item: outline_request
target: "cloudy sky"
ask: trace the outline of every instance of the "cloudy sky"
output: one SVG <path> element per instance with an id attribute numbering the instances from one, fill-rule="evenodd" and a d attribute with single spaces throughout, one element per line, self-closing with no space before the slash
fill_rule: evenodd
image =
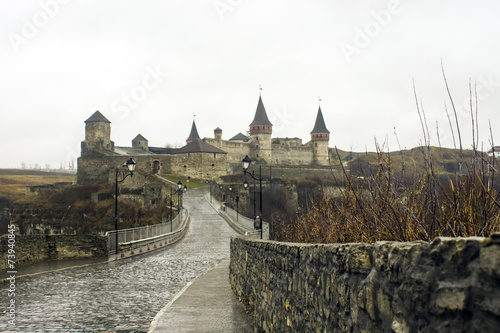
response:
<path id="1" fill-rule="evenodd" d="M 392 150 L 398 149 L 395 129 L 402 149 L 418 146 L 423 139 L 413 91 L 413 81 L 425 112 L 432 144 L 437 146 L 436 121 L 443 146 L 454 147 L 445 109 L 452 110 L 441 71 L 442 60 L 456 108 L 465 147 L 472 145 L 469 92 L 469 81 L 477 91 L 480 139 L 487 150 L 490 146 L 488 120 L 500 145 L 500 26 L 498 1 L 424 0 L 415 1 L 279 0 L 148 0 L 62 0 L 0 1 L 0 136 L 0 167 L 20 167 L 21 163 L 59 166 L 77 158 L 84 135 L 84 121 L 98 109 L 112 122 L 112 138 L 118 146 L 128 146 L 138 133 L 149 139 L 150 146 L 183 145 L 189 133 L 194 114 L 201 137 L 213 137 L 213 128 L 222 127 L 224 140 L 246 130 L 255 113 L 261 84 L 263 101 L 273 126 L 273 137 L 299 137 L 308 143 L 318 107 L 319 97 L 327 126 L 331 133 L 330 146 L 346 150 L 362 151 L 375 149 L 374 138 Z"/>

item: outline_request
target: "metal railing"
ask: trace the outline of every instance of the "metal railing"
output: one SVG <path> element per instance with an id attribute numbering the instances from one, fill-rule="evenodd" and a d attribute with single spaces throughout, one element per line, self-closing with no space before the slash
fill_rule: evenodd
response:
<path id="1" fill-rule="evenodd" d="M 235 229 L 242 234 L 253 237 L 260 235 L 260 231 L 254 229 L 254 219 L 249 218 L 237 212 L 233 209 L 222 204 L 214 198 L 212 198 L 212 207 L 232 225 L 234 229 Z M 269 224 L 264 221 L 263 226 L 264 238 L 269 239 Z M 206 195 L 205 197 L 209 202 L 209 199 Z"/>
<path id="2" fill-rule="evenodd" d="M 179 215 L 171 221 L 160 224 L 141 227 L 109 231 L 106 234 L 108 238 L 108 249 L 110 254 L 116 254 L 116 249 L 120 252 L 126 249 L 130 250 L 142 246 L 157 242 L 159 240 L 166 241 L 170 244 L 182 237 L 186 224 L 188 217 L 187 210 L 183 209 Z M 116 239 L 118 239 L 118 247 L 116 244 Z M 115 236 L 118 232 L 118 237 Z"/>

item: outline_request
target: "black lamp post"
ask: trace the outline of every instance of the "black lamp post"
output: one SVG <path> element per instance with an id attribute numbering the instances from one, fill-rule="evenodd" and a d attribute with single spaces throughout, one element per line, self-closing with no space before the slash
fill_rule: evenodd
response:
<path id="1" fill-rule="evenodd" d="M 180 180 L 177 184 L 178 190 L 177 189 L 178 199 L 178 215 L 180 219 L 179 213 L 180 215 L 180 194 L 182 191 L 182 185 L 183 185 L 181 181 Z"/>
<path id="2" fill-rule="evenodd" d="M 255 181 L 259 181 L 259 192 L 260 200 L 259 211 L 260 209 L 259 216 L 259 226 L 261 235 L 261 239 L 263 239 L 263 231 L 262 210 L 262 180 L 261 171 L 261 167 L 259 164 L 259 178 L 254 177 L 254 171 L 251 172 L 253 173 L 248 173 Z M 242 161 L 242 165 L 245 176 L 247 173 L 247 171 L 252 161 L 250 159 L 247 154 L 243 160 Z M 246 186 L 244 182 L 245 189 L 249 185 L 246 181 Z M 254 203 L 255 205 L 255 201 L 254 199 Z M 255 194 L 255 189 L 254 192 Z"/>
<path id="3" fill-rule="evenodd" d="M 117 255 L 118 251 L 118 194 L 119 196 L 118 189 L 118 183 L 120 183 L 124 181 L 130 174 L 131 178 L 133 175 L 134 170 L 135 172 L 136 162 L 131 158 L 128 159 L 124 165 L 128 168 L 129 173 L 125 174 L 123 178 L 119 181 L 118 180 L 118 173 L 119 169 L 117 168 L 114 170 L 116 171 L 115 176 L 115 252 Z"/>
<path id="4" fill-rule="evenodd" d="M 171 186 L 170 188 L 170 218 L 171 230 L 172 233 L 173 229 L 173 201 L 172 199 L 173 195 L 173 190 Z"/>
<path id="5" fill-rule="evenodd" d="M 255 194 L 256 196 L 255 181 L 253 187 L 253 210 L 254 228 L 257 229 L 258 229 L 258 227 L 256 221 L 256 201 Z M 246 179 L 243 184 L 245 190 L 248 189 L 248 183 Z"/>
<path id="6" fill-rule="evenodd" d="M 210 194 L 210 203 L 212 203 L 212 182 L 208 180 L 206 180 L 206 184 L 210 186 L 209 190 Z"/>
<path id="7" fill-rule="evenodd" d="M 228 185 L 228 190 L 229 192 L 228 197 L 226 201 L 229 202 L 231 202 L 231 208 L 235 208 L 234 207 L 232 203 L 232 195 L 231 197 L 232 190 L 232 186 L 230 185 Z"/>

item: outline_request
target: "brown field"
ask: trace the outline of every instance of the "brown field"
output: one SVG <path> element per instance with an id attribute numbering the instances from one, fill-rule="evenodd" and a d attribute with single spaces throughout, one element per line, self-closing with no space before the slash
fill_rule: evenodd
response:
<path id="1" fill-rule="evenodd" d="M 0 169 L 0 198 L 6 199 L 9 201 L 15 201 L 25 197 L 25 190 L 26 186 L 32 186 L 50 184 L 58 182 L 71 182 L 75 179 L 75 174 L 65 173 L 49 172 L 30 170 L 4 169 Z"/>

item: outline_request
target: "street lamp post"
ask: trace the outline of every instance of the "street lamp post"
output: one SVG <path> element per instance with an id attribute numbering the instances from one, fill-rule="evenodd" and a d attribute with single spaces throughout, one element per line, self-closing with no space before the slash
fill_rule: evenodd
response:
<path id="1" fill-rule="evenodd" d="M 178 219 L 180 219 L 180 194 L 182 190 L 182 183 L 180 180 L 177 184 L 178 190 L 177 189 L 178 199 Z"/>
<path id="2" fill-rule="evenodd" d="M 263 231 L 262 210 L 262 180 L 261 171 L 261 167 L 259 164 L 259 178 L 254 177 L 254 171 L 251 172 L 253 173 L 248 173 L 255 181 L 259 181 L 259 195 L 260 199 L 259 210 L 259 225 L 260 229 L 261 239 L 263 239 Z M 250 159 L 247 154 L 243 160 L 242 161 L 242 165 L 245 176 L 247 173 L 247 171 L 252 161 Z M 245 189 L 249 185 L 246 181 L 246 186 L 244 182 Z M 254 191 L 254 196 L 255 194 L 255 190 Z M 255 199 L 254 202 L 255 204 Z M 254 187 L 255 188 L 255 184 Z"/>
<path id="3" fill-rule="evenodd" d="M 235 209 L 234 208 L 234 205 L 233 207 L 231 192 L 232 194 L 232 186 L 230 185 L 228 185 L 228 189 L 229 193 L 228 195 L 227 202 L 231 202 L 231 208 Z"/>
<path id="4" fill-rule="evenodd" d="M 172 233 L 173 229 L 173 201 L 172 199 L 173 195 L 173 190 L 171 186 L 170 188 L 170 218 L 171 230 Z"/>
<path id="5" fill-rule="evenodd" d="M 253 192 L 252 192 L 249 190 L 250 193 L 253 193 L 253 212 L 254 228 L 257 229 L 256 220 L 256 200 L 255 196 L 256 194 L 255 181 L 253 187 Z M 248 183 L 246 179 L 243 184 L 245 190 L 248 189 Z"/>
<path id="6" fill-rule="evenodd" d="M 210 194 L 210 203 L 212 203 L 212 182 L 208 180 L 206 180 L 206 184 L 210 186 L 210 192 L 209 190 Z"/>
<path id="7" fill-rule="evenodd" d="M 129 172 L 119 181 L 118 180 L 118 173 L 119 169 L 117 167 L 115 170 L 115 225 L 115 253 L 118 254 L 118 198 L 119 194 L 118 187 L 118 183 L 120 183 L 124 181 L 130 174 L 131 178 L 133 175 L 134 170 L 135 172 L 136 162 L 131 158 L 129 158 L 126 162 L 124 166 L 126 166 Z"/>

